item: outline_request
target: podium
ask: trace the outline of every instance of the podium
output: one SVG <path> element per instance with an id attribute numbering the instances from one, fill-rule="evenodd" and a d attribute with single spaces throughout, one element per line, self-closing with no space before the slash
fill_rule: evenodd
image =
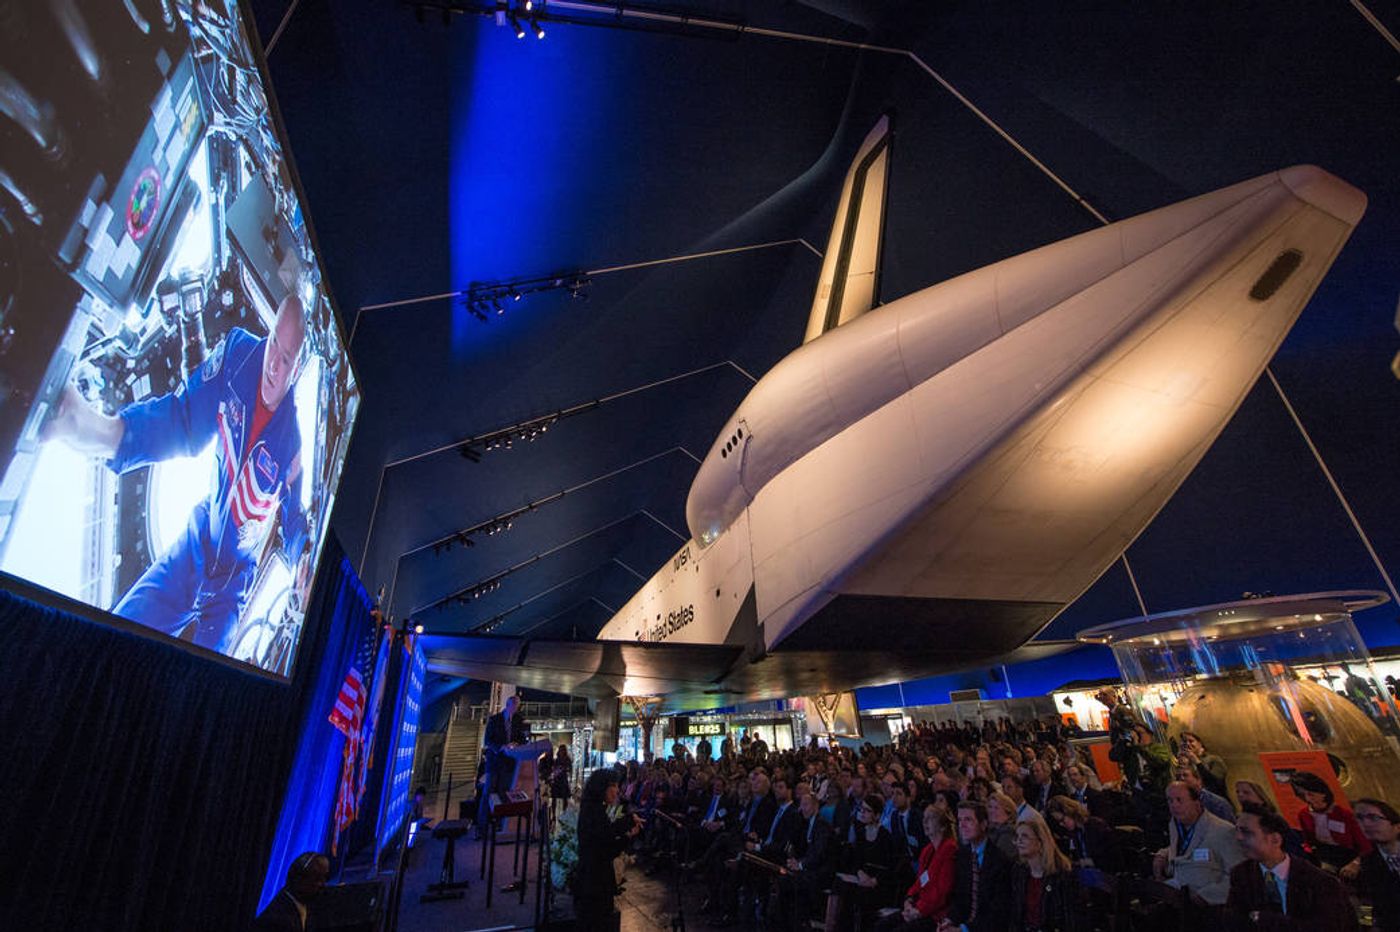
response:
<path id="1" fill-rule="evenodd" d="M 527 743 L 507 745 L 501 752 L 504 758 L 512 767 L 510 778 L 506 781 L 508 790 L 521 793 L 527 798 L 533 798 L 537 790 L 542 789 L 538 763 L 542 755 L 553 750 L 549 739 L 538 739 Z"/>
<path id="2" fill-rule="evenodd" d="M 539 739 L 531 742 L 509 745 L 502 748 L 492 767 L 510 766 L 508 778 L 500 781 L 508 787 L 504 793 L 491 792 L 488 799 L 490 817 L 482 843 L 481 875 L 486 881 L 486 908 L 492 904 L 497 840 L 497 825 L 499 820 L 512 817 L 516 818 L 516 829 L 513 839 L 513 875 L 519 878 L 506 888 L 507 892 L 519 891 L 520 903 L 524 904 L 529 868 L 529 853 L 535 814 L 543 787 L 538 762 L 543 754 L 553 749 L 548 739 Z M 520 856 L 522 838 L 525 843 L 524 857 Z M 520 876 L 522 862 L 524 866 L 524 876 Z"/>

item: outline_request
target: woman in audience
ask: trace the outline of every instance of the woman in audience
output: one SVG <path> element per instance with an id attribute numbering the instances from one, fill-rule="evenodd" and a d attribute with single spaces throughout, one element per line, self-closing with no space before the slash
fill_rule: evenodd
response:
<path id="1" fill-rule="evenodd" d="M 938 811 L 941 816 L 951 824 L 955 823 L 957 805 L 960 800 L 958 794 L 951 790 L 943 790 L 934 794 L 932 801 L 929 805 Z"/>
<path id="2" fill-rule="evenodd" d="M 1015 932 L 1073 932 L 1081 927 L 1078 917 L 1079 887 L 1068 858 L 1057 847 L 1046 824 L 1039 820 L 1028 820 L 1017 824 L 1015 832 L 1015 843 L 1019 862 L 1013 869 L 1011 877 L 1012 901 L 1012 922 L 1009 928 Z"/>
<path id="3" fill-rule="evenodd" d="M 1278 812 L 1269 794 L 1260 784 L 1252 781 L 1239 780 L 1234 783 L 1236 800 L 1241 808 L 1247 804 L 1255 805 L 1269 812 Z M 1299 857 L 1314 863 L 1318 860 L 1308 853 L 1304 846 L 1302 836 L 1296 828 L 1290 827 L 1288 834 L 1284 836 L 1284 851 L 1290 856 Z"/>
<path id="4" fill-rule="evenodd" d="M 1014 860 L 1016 854 L 1015 830 L 1017 806 L 1011 798 L 1000 792 L 993 792 L 987 797 L 986 806 L 988 818 L 987 838 L 1009 858 Z"/>
<path id="5" fill-rule="evenodd" d="M 551 761 L 550 782 L 550 794 L 553 800 L 556 812 L 567 810 L 571 793 L 570 782 L 572 771 L 572 760 L 567 744 L 561 742 L 558 746 L 557 750 Z"/>
<path id="6" fill-rule="evenodd" d="M 1227 765 L 1218 755 L 1208 752 L 1200 738 L 1193 732 L 1188 731 L 1181 734 L 1180 741 L 1179 759 L 1195 769 L 1206 789 L 1222 797 L 1227 796 Z"/>
<path id="7" fill-rule="evenodd" d="M 947 912 L 954 882 L 954 866 L 957 847 L 953 820 L 931 805 L 923 811 L 923 829 L 929 840 L 920 853 L 914 879 L 899 910 L 882 919 L 876 927 L 876 932 L 931 932 Z"/>
<path id="8" fill-rule="evenodd" d="M 929 840 L 920 854 L 914 882 L 908 890 L 902 916 L 905 923 L 920 921 L 935 922 L 942 919 L 946 914 L 954 880 L 954 863 L 957 846 L 954 827 L 955 809 L 953 816 L 942 814 L 933 806 L 927 806 L 923 813 L 923 829 Z"/>
<path id="9" fill-rule="evenodd" d="M 1386 802 L 1370 798 L 1362 798 L 1355 801 L 1354 815 L 1364 834 L 1373 847 L 1371 852 L 1353 861 L 1341 870 L 1342 878 L 1354 884 L 1361 899 L 1372 906 L 1372 928 L 1386 932 L 1400 931 L 1400 812 Z"/>
<path id="10" fill-rule="evenodd" d="M 843 915 L 859 915 L 862 928 L 870 926 L 878 909 L 892 904 L 895 896 L 892 885 L 899 854 L 891 834 L 879 824 L 885 801 L 877 794 L 870 794 L 863 799 L 859 811 L 859 825 L 854 842 L 844 850 L 846 877 L 856 877 L 853 882 L 838 875 L 835 890 L 841 897 Z"/>
<path id="11" fill-rule="evenodd" d="M 1371 851 L 1371 844 L 1362 833 L 1351 810 L 1335 802 L 1333 792 L 1324 780 L 1314 774 L 1305 771 L 1294 774 L 1289 785 L 1307 803 L 1297 812 L 1296 821 L 1305 841 L 1311 844 L 1315 853 L 1325 864 L 1340 867 Z"/>
<path id="12" fill-rule="evenodd" d="M 1057 826 L 1062 833 L 1068 856 L 1075 867 L 1096 868 L 1108 874 L 1116 874 L 1124 869 L 1123 850 L 1117 834 L 1103 819 L 1091 816 L 1084 805 L 1067 796 L 1054 796 L 1047 806 L 1047 815 L 1051 823 Z"/>

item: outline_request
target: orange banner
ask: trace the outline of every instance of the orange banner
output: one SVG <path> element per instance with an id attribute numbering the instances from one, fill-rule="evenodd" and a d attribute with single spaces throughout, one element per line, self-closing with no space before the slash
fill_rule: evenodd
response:
<path id="1" fill-rule="evenodd" d="M 1288 819 L 1307 803 L 1291 785 L 1291 780 L 1295 774 L 1304 772 L 1309 773 L 1323 780 L 1333 792 L 1336 803 L 1349 807 L 1349 803 L 1325 752 L 1320 751 L 1291 751 L 1287 752 L 1262 752 L 1258 756 L 1269 778 L 1279 809 Z"/>

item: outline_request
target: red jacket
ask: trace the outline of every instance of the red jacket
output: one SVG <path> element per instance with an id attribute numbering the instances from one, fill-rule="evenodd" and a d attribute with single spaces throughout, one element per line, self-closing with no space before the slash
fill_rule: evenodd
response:
<path id="1" fill-rule="evenodd" d="M 946 915 L 954 882 L 954 868 L 957 843 L 950 837 L 944 837 L 937 847 L 931 842 L 922 848 L 914 882 L 905 895 L 912 899 L 921 917 L 934 920 L 941 919 Z M 925 875 L 928 882 L 924 883 Z"/>
<path id="2" fill-rule="evenodd" d="M 1328 827 L 1336 845 L 1354 850 L 1360 855 L 1369 854 L 1373 847 L 1362 833 L 1350 809 L 1335 803 L 1327 813 L 1327 820 L 1335 825 Z M 1318 845 L 1312 811 L 1305 805 L 1298 813 L 1296 818 L 1300 830 L 1306 842 L 1311 845 Z M 1334 827 L 1337 822 L 1343 826 L 1343 831 L 1339 831 Z"/>

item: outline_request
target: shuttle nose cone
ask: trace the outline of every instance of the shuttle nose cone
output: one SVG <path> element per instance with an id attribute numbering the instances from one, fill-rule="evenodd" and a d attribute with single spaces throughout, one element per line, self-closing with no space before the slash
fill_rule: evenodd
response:
<path id="1" fill-rule="evenodd" d="M 1365 194 L 1346 182 L 1314 165 L 1298 165 L 1279 171 L 1279 178 L 1297 197 L 1350 225 L 1355 226 L 1364 213 L 1368 202 Z"/>

